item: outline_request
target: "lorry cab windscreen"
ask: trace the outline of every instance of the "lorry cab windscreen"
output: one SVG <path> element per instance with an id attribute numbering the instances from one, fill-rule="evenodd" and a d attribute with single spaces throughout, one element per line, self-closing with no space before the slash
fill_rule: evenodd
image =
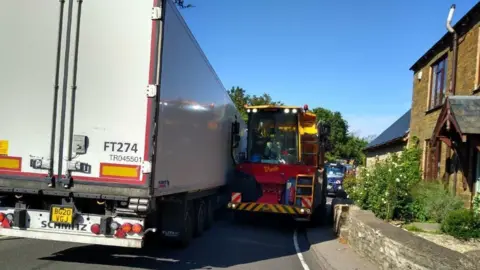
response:
<path id="1" fill-rule="evenodd" d="M 249 140 L 248 147 L 248 158 L 251 162 L 277 164 L 296 164 L 299 162 L 298 157 L 298 122 L 296 114 L 288 113 L 281 111 L 258 111 L 260 112 L 250 114 L 248 124 L 248 136 Z"/>

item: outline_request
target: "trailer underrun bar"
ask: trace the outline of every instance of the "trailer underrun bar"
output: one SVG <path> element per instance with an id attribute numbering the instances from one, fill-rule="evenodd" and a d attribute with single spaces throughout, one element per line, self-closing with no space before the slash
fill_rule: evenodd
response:
<path id="1" fill-rule="evenodd" d="M 264 212 L 284 214 L 297 215 L 306 215 L 311 214 L 311 210 L 307 208 L 303 208 L 286 205 L 278 204 L 254 203 L 256 202 L 246 202 L 242 203 L 229 203 L 228 208 L 235 210 L 241 211 L 260 212 Z"/>

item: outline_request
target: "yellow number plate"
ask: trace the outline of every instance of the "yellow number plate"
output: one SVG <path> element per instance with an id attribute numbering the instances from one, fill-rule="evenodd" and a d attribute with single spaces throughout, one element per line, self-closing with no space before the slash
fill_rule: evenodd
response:
<path id="1" fill-rule="evenodd" d="M 51 207 L 50 216 L 50 222 L 60 224 L 70 224 L 70 226 L 73 222 L 73 212 L 74 212 L 72 207 L 54 206 Z"/>

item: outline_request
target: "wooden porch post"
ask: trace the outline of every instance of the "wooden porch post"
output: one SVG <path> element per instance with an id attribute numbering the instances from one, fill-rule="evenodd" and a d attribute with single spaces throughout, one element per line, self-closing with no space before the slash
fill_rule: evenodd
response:
<path id="1" fill-rule="evenodd" d="M 426 180 L 432 180 L 433 176 L 434 176 L 435 160 L 435 156 L 436 152 L 435 145 L 431 140 L 430 143 L 430 147 L 428 155 L 428 168 Z"/>
<path id="2" fill-rule="evenodd" d="M 470 208 L 474 207 L 473 206 L 473 197 L 475 194 L 475 188 L 476 190 L 475 184 L 475 180 L 474 169 L 473 169 L 475 165 L 474 161 L 475 159 L 476 145 L 474 140 L 469 139 L 468 141 L 467 139 L 468 162 L 468 175 L 467 180 L 470 187 L 471 196 L 470 197 Z"/>
<path id="3" fill-rule="evenodd" d="M 438 177 L 439 172 L 438 168 L 438 164 L 440 160 L 440 140 L 436 139 L 438 140 L 435 140 L 434 151 L 433 162 L 432 166 L 433 166 L 431 173 L 432 172 L 431 180 L 436 180 Z"/>

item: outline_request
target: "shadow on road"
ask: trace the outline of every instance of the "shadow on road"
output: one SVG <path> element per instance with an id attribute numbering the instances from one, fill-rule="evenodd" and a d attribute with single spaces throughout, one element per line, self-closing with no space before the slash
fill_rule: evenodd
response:
<path id="1" fill-rule="evenodd" d="M 304 252 L 309 249 L 309 245 L 302 230 L 296 223 L 286 217 L 270 216 L 258 216 L 246 223 L 235 223 L 228 214 L 221 218 L 210 231 L 206 232 L 199 238 L 194 239 L 188 248 L 178 249 L 163 246 L 145 249 L 133 249 L 99 246 L 82 246 L 70 248 L 39 259 L 53 261 L 76 262 L 86 264 L 105 265 L 121 267 L 131 267 L 143 269 L 164 269 L 181 270 L 222 268 L 268 260 L 288 256 L 295 255 L 295 249 L 293 245 L 293 230 L 297 228 L 300 232 L 298 236 L 301 248 Z"/>

